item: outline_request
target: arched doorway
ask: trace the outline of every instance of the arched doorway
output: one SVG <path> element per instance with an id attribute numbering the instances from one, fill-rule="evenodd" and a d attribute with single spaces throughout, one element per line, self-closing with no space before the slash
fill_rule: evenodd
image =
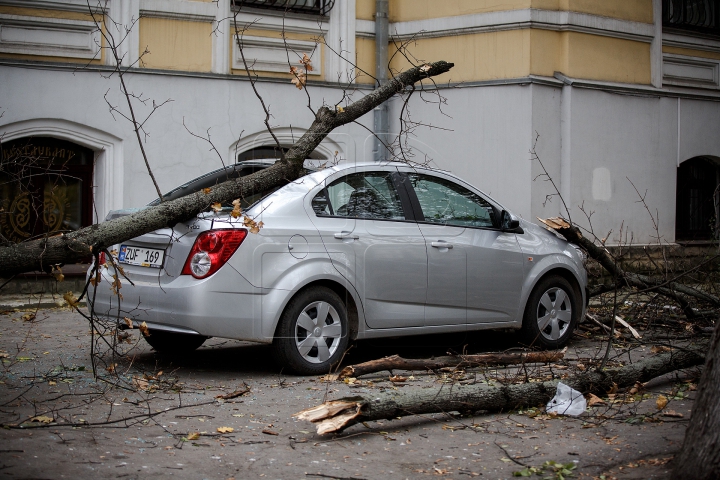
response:
<path id="1" fill-rule="evenodd" d="M 91 149 L 66 140 L 43 136 L 31 136 L 16 139 L 0 144 L 0 209 L 0 231 L 4 238 L 12 242 L 17 242 L 50 234 L 71 231 L 91 224 L 93 219 L 92 204 L 92 188 L 94 153 Z"/>
<path id="2" fill-rule="evenodd" d="M 702 156 L 690 159 L 682 163 L 677 169 L 676 210 L 676 241 L 705 241 L 718 239 L 720 204 L 720 193 L 717 188 L 720 183 L 720 163 L 717 159 Z"/>

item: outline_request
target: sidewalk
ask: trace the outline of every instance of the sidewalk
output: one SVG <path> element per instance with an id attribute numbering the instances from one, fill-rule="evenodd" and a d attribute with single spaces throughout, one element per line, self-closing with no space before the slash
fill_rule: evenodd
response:
<path id="1" fill-rule="evenodd" d="M 19 310 L 38 309 L 53 308 L 67 305 L 61 294 L 0 294 L 0 312 L 11 310 Z M 80 297 L 80 291 L 72 292 L 76 298 Z M 85 306 L 84 300 L 78 305 Z"/>

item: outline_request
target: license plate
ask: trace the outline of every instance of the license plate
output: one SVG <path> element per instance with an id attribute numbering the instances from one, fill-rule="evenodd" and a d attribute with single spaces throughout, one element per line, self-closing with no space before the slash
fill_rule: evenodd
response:
<path id="1" fill-rule="evenodd" d="M 118 262 L 126 264 L 154 268 L 161 268 L 164 260 L 164 250 L 131 246 L 121 245 L 118 257 Z"/>

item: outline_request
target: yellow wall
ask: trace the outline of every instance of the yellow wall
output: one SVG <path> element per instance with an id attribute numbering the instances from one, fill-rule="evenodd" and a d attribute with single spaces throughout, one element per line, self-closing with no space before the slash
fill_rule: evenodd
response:
<path id="1" fill-rule="evenodd" d="M 672 54 L 690 56 L 695 57 L 716 59 L 720 59 L 720 53 L 697 50 L 664 46 L 663 49 L 663 53 L 667 53 Z"/>
<path id="2" fill-rule="evenodd" d="M 139 51 L 140 55 L 146 48 L 149 52 L 142 57 L 142 65 L 147 68 L 206 72 L 211 70 L 212 58 L 212 24 L 199 22 L 153 18 L 141 18 L 139 34 Z"/>
<path id="3" fill-rule="evenodd" d="M 390 21 L 394 22 L 418 20 L 508 10 L 532 8 L 539 9 L 573 11 L 647 23 L 653 23 L 652 0 L 441 0 L 390 0 Z M 361 0 L 365 2 L 374 3 L 370 0 Z M 363 6 L 363 13 L 367 7 Z"/>
<path id="4" fill-rule="evenodd" d="M 407 21 L 454 16 L 496 11 L 530 8 L 531 0 L 444 0 L 440 1 L 434 0 L 389 0 L 389 18 L 391 22 Z"/>
<path id="5" fill-rule="evenodd" d="M 375 6 L 375 0 L 356 0 L 356 18 L 364 20 L 376 20 L 374 19 L 376 9 Z"/>
<path id="6" fill-rule="evenodd" d="M 640 84 L 651 84 L 651 63 L 650 44 L 646 43 L 574 32 L 565 32 L 560 34 L 564 37 L 563 66 L 560 71 L 571 77 L 596 80 Z"/>
<path id="7" fill-rule="evenodd" d="M 409 52 L 422 61 L 444 60 L 455 63 L 455 67 L 439 81 L 465 82 L 524 77 L 530 74 L 550 76 L 559 71 L 571 77 L 593 80 L 640 84 L 651 84 L 650 44 L 574 32 L 557 32 L 533 29 L 516 30 L 453 36 L 418 40 L 409 46 Z M 391 67 L 396 70 L 406 69 L 409 65 L 402 55 L 395 55 Z"/>
<path id="8" fill-rule="evenodd" d="M 417 40 L 408 48 L 411 54 L 422 61 L 432 61 L 443 60 L 455 63 L 455 67 L 448 73 L 438 77 L 437 82 L 458 82 L 523 77 L 529 74 L 530 57 L 529 46 L 530 29 L 463 35 Z M 396 54 L 391 62 L 391 68 L 396 71 L 408 68 L 409 64 L 403 55 Z M 390 55 L 394 53 L 391 44 Z"/>
<path id="9" fill-rule="evenodd" d="M 358 68 L 363 70 L 368 73 L 366 74 L 359 70 L 356 72 L 357 76 L 357 83 L 373 84 L 375 80 L 370 75 L 375 76 L 375 40 L 366 38 L 356 37 L 356 64 Z"/>

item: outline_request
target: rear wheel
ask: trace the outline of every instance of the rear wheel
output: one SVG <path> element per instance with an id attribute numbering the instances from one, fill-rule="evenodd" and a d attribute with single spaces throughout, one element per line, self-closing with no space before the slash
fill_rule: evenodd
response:
<path id="1" fill-rule="evenodd" d="M 329 372 L 332 365 L 339 361 L 348 344 L 348 320 L 346 307 L 336 293 L 325 287 L 312 287 L 299 293 L 289 302 L 281 316 L 273 346 L 278 363 L 289 368 L 294 372 L 300 374 L 315 375 Z"/>
<path id="2" fill-rule="evenodd" d="M 208 337 L 198 335 L 188 334 L 158 330 L 149 330 L 150 335 L 144 337 L 148 344 L 152 346 L 154 350 L 160 353 L 173 354 L 178 354 L 192 352 L 201 346 Z"/>
<path id="3" fill-rule="evenodd" d="M 571 285 L 565 278 L 558 276 L 550 276 L 541 280 L 533 290 L 526 305 L 521 333 L 522 341 L 529 345 L 553 349 L 563 347 L 569 340 L 577 323 L 577 318 L 581 309 L 578 304 L 575 292 Z"/>

